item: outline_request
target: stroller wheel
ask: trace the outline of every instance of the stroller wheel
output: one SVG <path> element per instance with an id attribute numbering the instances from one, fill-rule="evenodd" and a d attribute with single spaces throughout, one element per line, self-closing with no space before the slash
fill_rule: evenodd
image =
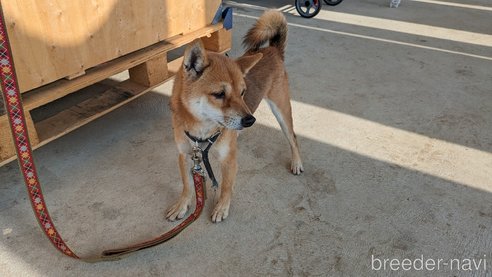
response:
<path id="1" fill-rule="evenodd" d="M 303 17 L 307 18 L 311 18 L 317 15 L 321 9 L 321 1 L 319 0 L 296 0 L 295 3 L 296 9 L 299 14 Z M 332 1 L 336 1 L 338 0 L 334 0 Z"/>

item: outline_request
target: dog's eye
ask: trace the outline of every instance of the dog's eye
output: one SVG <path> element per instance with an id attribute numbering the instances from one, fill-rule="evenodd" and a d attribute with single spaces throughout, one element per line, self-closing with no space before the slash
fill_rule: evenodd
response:
<path id="1" fill-rule="evenodd" d="M 213 93 L 211 94 L 217 99 L 224 99 L 225 97 L 225 92 L 223 91 L 219 92 Z"/>
<path id="2" fill-rule="evenodd" d="M 241 96 L 245 96 L 244 95 L 246 91 L 244 88 L 241 93 Z"/>

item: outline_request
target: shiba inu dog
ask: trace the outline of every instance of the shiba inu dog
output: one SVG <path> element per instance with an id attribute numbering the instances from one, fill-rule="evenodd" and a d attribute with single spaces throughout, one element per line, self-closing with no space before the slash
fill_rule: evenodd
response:
<path id="1" fill-rule="evenodd" d="M 238 130 L 252 126 L 255 121 L 254 113 L 262 99 L 266 99 L 290 145 L 292 157 L 291 164 L 291 172 L 296 175 L 304 171 L 293 126 L 287 74 L 284 67 L 284 54 L 287 36 L 287 23 L 285 18 L 279 11 L 271 10 L 265 12 L 245 35 L 243 43 L 248 49 L 243 56 L 234 60 L 219 54 L 206 52 L 201 41 L 197 40 L 190 44 L 185 51 L 183 64 L 176 76 L 170 102 L 175 139 L 179 153 L 179 167 L 183 185 L 183 189 L 180 198 L 167 212 L 166 218 L 172 221 L 183 218 L 191 202 L 190 179 L 188 162 L 192 153 L 193 137 L 205 141 L 220 130 L 221 134 L 214 146 L 221 164 L 222 179 L 220 185 L 220 196 L 212 214 L 212 222 L 219 222 L 227 218 L 237 170 L 237 144 Z M 268 41 L 270 46 L 261 48 Z"/>

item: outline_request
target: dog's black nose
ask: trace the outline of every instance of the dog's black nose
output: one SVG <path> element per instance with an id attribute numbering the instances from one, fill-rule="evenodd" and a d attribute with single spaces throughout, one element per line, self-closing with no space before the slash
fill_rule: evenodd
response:
<path id="1" fill-rule="evenodd" d="M 241 120 L 241 125 L 244 127 L 248 127 L 252 126 L 255 122 L 256 121 L 255 117 L 251 115 L 248 115 L 244 117 Z"/>

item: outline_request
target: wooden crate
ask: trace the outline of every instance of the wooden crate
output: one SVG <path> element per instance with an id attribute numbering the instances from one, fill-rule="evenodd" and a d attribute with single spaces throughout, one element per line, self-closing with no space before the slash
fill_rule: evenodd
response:
<path id="1" fill-rule="evenodd" d="M 210 24 L 221 1 L 217 0 L 99 0 L 72 0 L 68 1 L 46 0 L 8 0 L 1 3 L 7 25 L 21 91 L 25 92 L 63 78 L 70 79 L 81 75 L 90 68 L 180 34 L 186 34 L 204 27 Z"/>
<path id="2" fill-rule="evenodd" d="M 97 118 L 148 92 L 153 88 L 171 79 L 178 69 L 182 62 L 182 57 L 169 62 L 167 56 L 168 52 L 185 45 L 198 38 L 202 38 L 207 49 L 216 52 L 224 52 L 231 48 L 231 32 L 224 29 L 222 24 L 208 25 L 200 20 L 194 23 L 190 22 L 190 18 L 178 13 L 186 29 L 179 29 L 181 33 L 166 38 L 160 37 L 154 43 L 126 54 L 118 53 L 117 57 L 87 69 L 80 74 L 73 73 L 68 79 L 63 76 L 48 84 L 23 92 L 23 104 L 30 138 L 33 148 L 37 148 Z M 104 83 L 110 76 L 128 70 L 130 78 L 117 83 L 111 82 L 111 86 L 104 93 L 85 100 L 39 122 L 32 122 L 31 111 L 44 105 L 51 105 L 52 102 L 93 84 L 100 82 Z M 68 65 L 75 60 L 87 64 L 83 59 L 91 45 L 77 53 L 63 57 L 44 52 L 29 55 L 37 55 L 38 60 L 46 62 L 44 67 L 23 68 L 28 60 L 21 56 L 15 57 L 26 49 L 18 49 L 19 45 L 12 44 L 12 48 L 17 72 L 24 70 L 28 72 L 27 76 L 41 76 L 45 67 L 48 72 L 52 67 L 63 66 L 64 61 Z M 0 115 L 0 166 L 15 159 L 15 150 L 11 141 L 11 135 L 6 115 Z M 13 0 L 8 2 L 13 8 L 9 11 L 25 9 L 12 3 L 28 2 L 35 6 L 51 1 L 45 0 L 17 0 Z M 208 9 L 210 1 L 191 1 L 197 5 L 202 5 L 203 9 Z M 118 46 L 115 42 L 107 42 L 104 47 L 113 47 Z M 100 49 L 96 52 L 102 55 L 111 52 L 106 49 Z M 11 30 L 19 25 L 10 26 L 14 21 L 7 20 Z M 146 25 L 142 23 L 142 33 L 147 33 Z M 122 37 L 118 35 L 113 35 L 114 40 Z M 98 0 L 94 0 L 90 3 L 104 2 Z M 147 1 L 139 0 L 143 3 L 160 1 Z M 82 1 L 72 1 L 81 5 Z M 150 29 L 157 27 L 151 24 Z M 68 1 L 52 1 L 59 3 Z M 203 27 L 196 27 L 203 23 Z M 166 18 L 161 18 L 164 23 Z M 134 47 L 140 46 L 134 43 Z M 3 7 L 5 2 L 1 2 Z"/>

